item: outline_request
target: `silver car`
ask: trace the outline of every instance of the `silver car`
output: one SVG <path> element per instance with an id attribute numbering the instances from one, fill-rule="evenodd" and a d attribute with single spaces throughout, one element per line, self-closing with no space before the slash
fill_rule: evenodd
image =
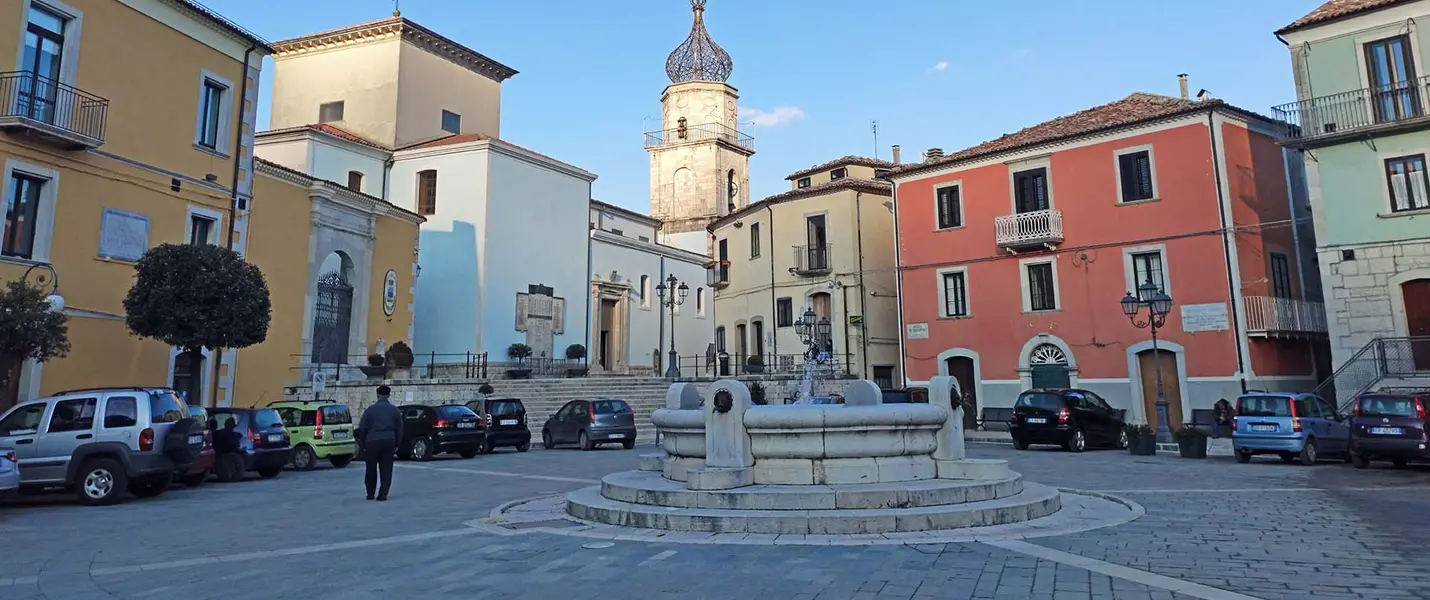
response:
<path id="1" fill-rule="evenodd" d="M 13 449 L 0 447 L 0 499 L 3 499 L 17 492 L 20 484 L 20 474 L 17 454 Z"/>

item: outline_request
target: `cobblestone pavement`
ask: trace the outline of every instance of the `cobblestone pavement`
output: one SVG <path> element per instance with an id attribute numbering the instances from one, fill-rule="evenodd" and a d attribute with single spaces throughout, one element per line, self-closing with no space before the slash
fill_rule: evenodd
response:
<path id="1" fill-rule="evenodd" d="M 1261 460 L 1243 466 L 1225 457 L 1199 461 L 1111 452 L 1014 451 L 1003 445 L 971 445 L 973 456 L 1007 458 L 1029 481 L 1120 495 L 1144 505 L 1147 515 L 1132 523 L 1073 535 L 1008 542 L 897 546 L 706 546 L 618 541 L 606 548 L 582 548 L 594 540 L 540 533 L 499 537 L 462 525 L 505 502 L 590 486 L 606 473 L 635 468 L 639 451 L 537 451 L 418 463 L 400 463 L 391 502 L 364 501 L 359 468 L 284 474 L 276 479 L 174 490 L 159 498 L 100 508 L 77 507 L 66 497 L 27 498 L 0 508 L 0 600 L 184 599 L 557 599 L 907 599 L 1430 598 L 1430 573 L 1423 568 L 1430 535 L 1430 469 L 1360 471 L 1332 462 L 1308 468 Z"/>

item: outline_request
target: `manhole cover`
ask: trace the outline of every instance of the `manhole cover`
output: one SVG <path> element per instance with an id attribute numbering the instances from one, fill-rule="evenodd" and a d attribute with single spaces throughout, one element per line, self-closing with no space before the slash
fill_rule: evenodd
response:
<path id="1" fill-rule="evenodd" d="M 615 543 L 606 541 L 596 541 L 594 542 L 589 542 L 582 545 L 582 548 L 587 549 L 603 549 L 613 547 Z"/>

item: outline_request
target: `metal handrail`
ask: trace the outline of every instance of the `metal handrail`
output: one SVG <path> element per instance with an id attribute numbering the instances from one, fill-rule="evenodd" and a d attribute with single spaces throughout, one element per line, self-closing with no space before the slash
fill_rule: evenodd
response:
<path id="1" fill-rule="evenodd" d="M 19 117 L 40 123 L 102 143 L 104 139 L 109 100 L 29 71 L 0 72 L 0 117 Z"/>
<path id="2" fill-rule="evenodd" d="M 1247 330 L 1251 332 L 1287 332 L 1326 333 L 1328 329 L 1324 303 L 1295 299 L 1264 296 L 1244 296 L 1243 301 L 1247 322 Z"/>
<path id="3" fill-rule="evenodd" d="M 795 271 L 802 273 L 810 273 L 827 271 L 831 269 L 831 244 L 817 244 L 794 246 Z"/>
<path id="4" fill-rule="evenodd" d="M 751 151 L 754 151 L 754 137 L 748 134 L 719 123 L 705 123 L 669 129 L 644 132 L 646 149 L 672 144 L 709 140 L 718 140 L 733 144 Z"/>
<path id="5" fill-rule="evenodd" d="M 1362 348 L 1331 375 L 1311 391 L 1336 403 L 1342 413 L 1349 411 L 1352 402 L 1387 377 L 1420 376 L 1430 377 L 1430 336 L 1376 338 Z"/>
<path id="6" fill-rule="evenodd" d="M 1288 125 L 1283 134 L 1283 139 L 1308 139 L 1424 117 L 1430 114 L 1427 110 L 1426 102 L 1430 76 L 1375 87 L 1369 87 L 1287 103 L 1272 108 L 1274 117 Z"/>

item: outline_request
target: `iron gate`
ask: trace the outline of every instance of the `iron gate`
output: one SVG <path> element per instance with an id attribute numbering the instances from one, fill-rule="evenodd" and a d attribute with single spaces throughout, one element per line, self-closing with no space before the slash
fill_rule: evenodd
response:
<path id="1" fill-rule="evenodd" d="M 350 328 L 353 288 L 340 273 L 334 272 L 321 277 L 317 284 L 317 298 L 313 329 L 313 350 L 312 361 L 316 363 L 347 364 L 347 360 Z"/>

